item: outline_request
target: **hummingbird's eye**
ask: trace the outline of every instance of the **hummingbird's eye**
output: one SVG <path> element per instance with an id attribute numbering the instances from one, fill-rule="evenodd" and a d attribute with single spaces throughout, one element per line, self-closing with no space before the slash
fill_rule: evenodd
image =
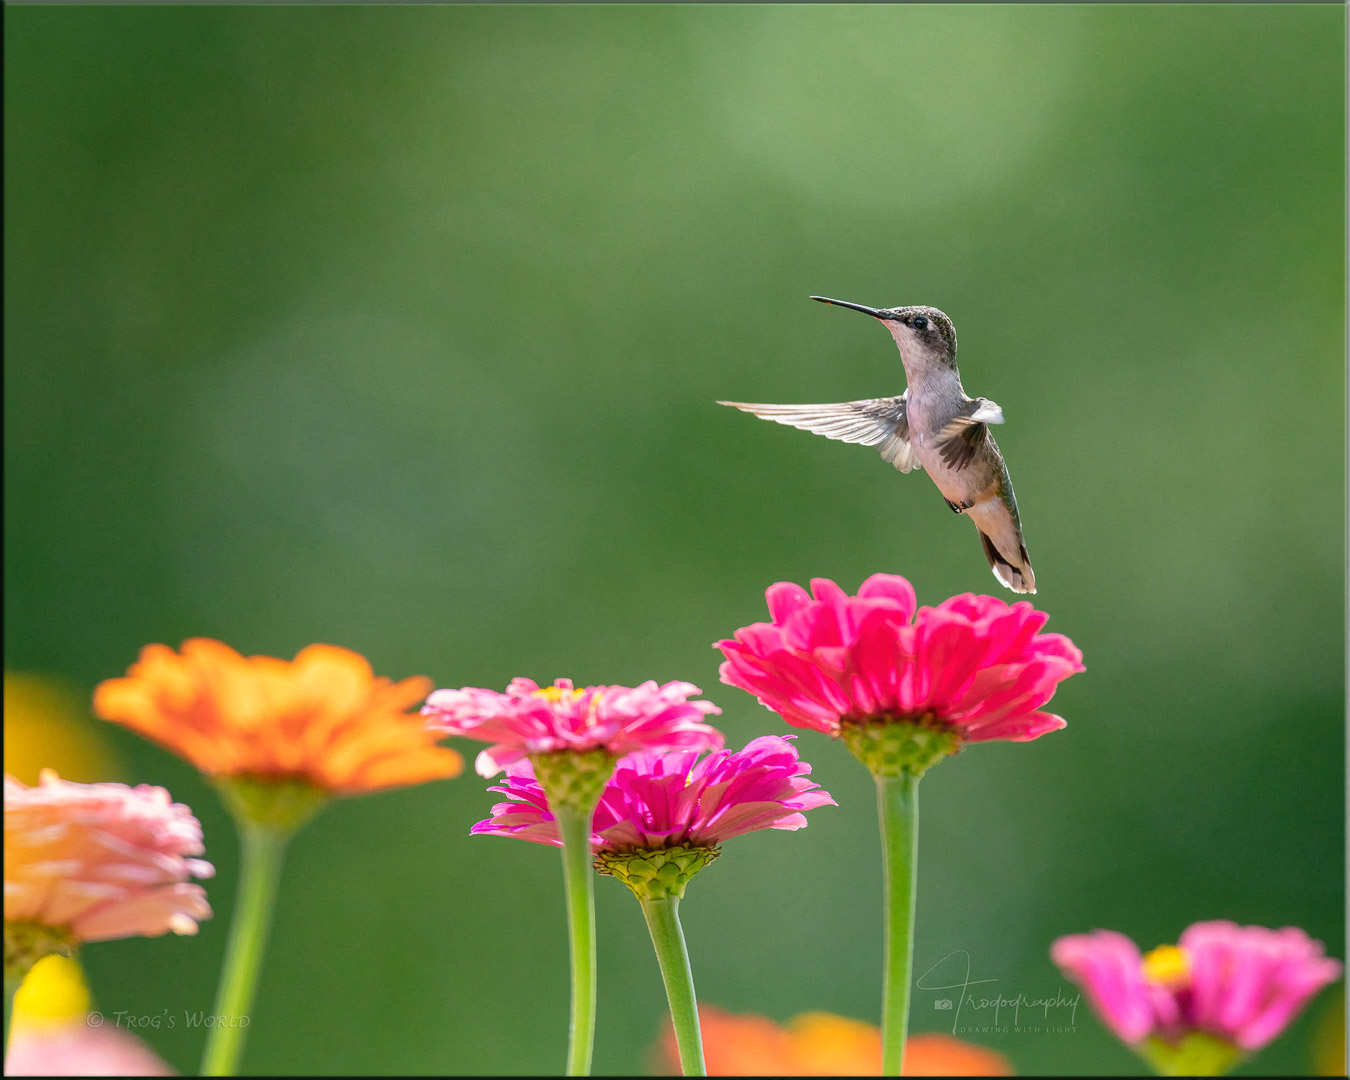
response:
<path id="1" fill-rule="evenodd" d="M 912 323 L 913 328 L 920 331 L 925 330 L 929 324 L 929 320 L 924 315 L 918 315 L 913 318 Z"/>

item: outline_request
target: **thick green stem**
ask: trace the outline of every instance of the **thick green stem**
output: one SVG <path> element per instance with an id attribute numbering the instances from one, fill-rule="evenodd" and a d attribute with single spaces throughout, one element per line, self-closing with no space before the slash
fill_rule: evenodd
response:
<path id="1" fill-rule="evenodd" d="M 241 821 L 241 864 L 238 890 L 222 975 L 201 1069 L 202 1076 L 231 1076 L 236 1073 L 244 1045 L 245 1031 L 251 1020 L 251 1012 L 287 843 L 295 830 L 288 828 Z"/>
<path id="2" fill-rule="evenodd" d="M 639 897 L 661 970 L 666 991 L 684 1076 L 706 1076 L 693 980 L 684 938 L 678 916 L 679 896 L 667 895 L 660 897 Z"/>
<path id="3" fill-rule="evenodd" d="M 883 856 L 885 923 L 885 964 L 882 1025 L 883 1041 L 882 1075 L 901 1076 L 908 1022 L 914 930 L 918 826 L 917 775 L 902 771 L 896 776 L 876 776 Z"/>
<path id="4" fill-rule="evenodd" d="M 564 804 L 554 810 L 563 842 L 562 854 L 568 919 L 572 978 L 572 993 L 567 1076 L 586 1076 L 590 1074 L 593 1051 L 597 986 L 594 887 L 590 848 L 591 812 Z"/>

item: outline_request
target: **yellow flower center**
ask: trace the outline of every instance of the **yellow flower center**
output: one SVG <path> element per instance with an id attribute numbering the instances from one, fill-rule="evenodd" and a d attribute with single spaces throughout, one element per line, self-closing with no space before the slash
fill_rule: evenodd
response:
<path id="1" fill-rule="evenodd" d="M 15 1020 L 26 1026 L 33 1023 L 63 1023 L 83 1017 L 90 1007 L 90 996 L 79 965 L 76 961 L 60 955 L 49 955 L 40 960 L 32 967 L 14 999 Z"/>
<path id="2" fill-rule="evenodd" d="M 555 686 L 550 686 L 534 691 L 535 695 L 539 696 L 553 703 L 571 703 L 584 695 L 585 690 L 571 689 Z"/>
<path id="3" fill-rule="evenodd" d="M 1143 957 L 1143 974 L 1146 980 L 1162 987 L 1173 989 L 1186 983 L 1190 977 L 1190 959 L 1184 949 L 1174 945 L 1161 945 L 1150 952 Z"/>

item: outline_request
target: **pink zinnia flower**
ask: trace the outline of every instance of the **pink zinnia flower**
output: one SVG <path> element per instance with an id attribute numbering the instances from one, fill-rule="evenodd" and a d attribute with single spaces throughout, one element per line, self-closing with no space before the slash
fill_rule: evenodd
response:
<path id="1" fill-rule="evenodd" d="M 1009 605 L 996 597 L 964 594 L 916 611 L 915 591 L 905 577 L 876 573 L 852 597 L 827 578 L 812 580 L 814 599 L 794 583 L 779 582 L 766 592 L 772 622 L 751 624 L 716 645 L 727 658 L 720 668 L 721 681 L 746 690 L 792 725 L 838 735 L 843 724 L 906 719 L 949 732 L 960 742 L 999 740 L 1026 741 L 1065 726 L 1063 718 L 1041 711 L 1063 679 L 1083 669 L 1080 651 L 1063 635 L 1038 633 L 1048 616 L 1024 601 Z"/>
<path id="2" fill-rule="evenodd" d="M 602 794 L 593 819 L 591 845 L 595 853 L 686 847 L 711 848 L 730 838 L 765 828 L 795 830 L 807 825 L 804 811 L 823 805 L 835 805 L 834 800 L 808 778 L 811 766 L 799 759 L 790 737 L 767 736 L 754 739 L 741 751 L 719 750 L 698 761 L 698 749 L 664 753 L 636 752 L 621 759 Z M 491 818 L 473 826 L 471 833 L 509 836 L 561 847 L 561 838 L 546 796 L 527 761 L 508 766 L 506 784 L 491 788 L 513 800 L 494 805 Z"/>
<path id="3" fill-rule="evenodd" d="M 432 692 L 422 710 L 430 729 L 494 744 L 479 754 L 475 767 L 481 776 L 492 777 L 510 765 L 533 755 L 560 752 L 587 753 L 601 750 L 616 758 L 640 750 L 708 749 L 722 747 L 725 738 L 714 728 L 702 722 L 702 716 L 721 712 L 712 702 L 687 699 L 701 690 L 686 682 L 670 682 L 659 687 L 651 680 L 633 688 L 615 685 L 574 689 L 571 680 L 561 679 L 544 689 L 528 678 L 513 679 L 504 694 L 480 688 L 444 689 Z"/>
<path id="4" fill-rule="evenodd" d="M 1199 1033 L 1220 1039 L 1244 1053 L 1259 1050 L 1278 1036 L 1319 989 L 1341 976 L 1342 964 L 1324 956 L 1322 945 L 1294 926 L 1276 930 L 1255 926 L 1239 926 L 1226 920 L 1194 923 L 1183 932 L 1177 946 L 1163 945 L 1143 957 L 1134 942 L 1120 933 L 1102 930 L 1058 938 L 1051 947 L 1051 957 L 1067 976 L 1081 986 L 1104 1023 L 1123 1041 L 1141 1050 L 1149 1041 L 1160 1041 L 1163 1049 L 1180 1044 L 1188 1035 Z"/>
<path id="5" fill-rule="evenodd" d="M 143 1041 L 130 1032 L 115 1026 L 91 1026 L 86 1018 L 78 1018 L 61 1025 L 15 1026 L 3 1065 L 7 1076 L 174 1076 L 176 1072 Z"/>
<path id="6" fill-rule="evenodd" d="M 58 955 L 49 955 L 33 966 L 15 996 L 4 1068 L 6 1076 L 174 1076 L 176 1072 L 137 1036 L 119 1024 L 116 1015 L 104 1023 L 103 1015 L 90 1012 L 90 994 L 77 961 Z M 151 1023 L 159 1027 L 158 1016 Z"/>
<path id="7" fill-rule="evenodd" d="M 203 887 L 188 880 L 214 875 L 211 863 L 191 857 L 203 853 L 201 825 L 186 806 L 172 802 L 164 788 L 143 785 L 133 788 L 117 783 L 80 784 L 62 780 L 48 769 L 31 788 L 7 774 L 4 778 L 4 912 L 6 924 L 28 923 L 58 931 L 76 943 L 128 937 L 196 933 L 199 921 L 212 916 Z"/>

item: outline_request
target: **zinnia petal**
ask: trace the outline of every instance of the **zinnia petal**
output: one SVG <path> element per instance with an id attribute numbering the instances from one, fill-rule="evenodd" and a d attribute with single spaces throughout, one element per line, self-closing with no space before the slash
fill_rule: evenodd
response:
<path id="1" fill-rule="evenodd" d="M 881 1030 L 874 1025 L 823 1012 L 802 1013 L 781 1025 L 763 1016 L 736 1014 L 702 1004 L 698 1009 L 708 1076 L 880 1076 L 883 1056 Z M 996 1051 L 941 1034 L 911 1035 L 906 1042 L 904 1076 L 1013 1076 L 1011 1063 Z M 667 1020 L 658 1045 L 668 1070 L 678 1073 L 680 1063 L 673 1029 Z"/>
<path id="2" fill-rule="evenodd" d="M 1052 945 L 1051 956 L 1070 978 L 1081 985 L 1099 1014 L 1120 1038 L 1137 1047 L 1152 1036 L 1153 1053 L 1166 1055 L 1192 1035 L 1204 1035 L 1236 1056 L 1259 1049 L 1277 1037 L 1318 990 L 1341 976 L 1342 964 L 1324 956 L 1323 947 L 1299 928 L 1270 929 L 1218 920 L 1193 924 L 1182 933 L 1177 946 L 1162 946 L 1145 958 L 1128 938 L 1109 930 L 1061 938 Z"/>
<path id="3" fill-rule="evenodd" d="M 687 682 L 672 682 L 659 686 L 652 680 L 635 687 L 601 685 L 577 690 L 570 680 L 557 680 L 552 687 L 541 688 L 531 680 L 517 678 L 504 694 L 478 688 L 444 689 L 432 692 L 422 710 L 427 728 L 438 733 L 478 739 L 493 744 L 478 756 L 477 771 L 488 777 L 531 755 L 566 751 L 580 753 L 603 750 L 617 757 L 641 750 L 708 749 L 722 746 L 723 735 L 702 718 L 721 711 L 710 701 L 689 699 L 700 690 Z"/>
<path id="4" fill-rule="evenodd" d="M 799 760 L 791 736 L 767 736 L 754 739 L 741 751 L 718 750 L 699 761 L 696 749 L 661 753 L 637 751 L 620 759 L 600 798 L 593 817 L 592 849 L 596 852 L 684 846 L 709 847 L 748 832 L 767 828 L 794 829 L 804 826 L 803 812 L 824 805 L 834 805 L 834 800 L 809 779 L 810 765 Z M 505 794 L 510 801 L 494 805 L 491 818 L 474 825 L 473 833 L 502 835 L 558 846 L 562 842 L 545 794 L 527 761 L 508 768 L 506 782 L 491 789 Z"/>
<path id="5" fill-rule="evenodd" d="M 779 581 L 765 593 L 772 622 L 749 624 L 715 645 L 726 657 L 718 672 L 722 682 L 746 690 L 790 724 L 839 735 L 842 725 L 904 721 L 945 725 L 959 741 L 1029 740 L 1065 725 L 1062 719 L 1042 710 L 1064 678 L 1083 670 L 1080 651 L 1064 635 L 1040 633 L 1048 616 L 1023 600 L 1011 605 L 993 596 L 962 594 L 933 607 L 917 608 L 912 586 L 903 576 L 876 574 L 866 580 L 856 596 L 850 596 L 830 579 L 813 579 L 811 596 L 794 584 Z"/>
<path id="6" fill-rule="evenodd" d="M 189 880 L 213 876 L 212 864 L 193 857 L 203 852 L 201 825 L 186 806 L 172 802 L 165 789 L 142 784 L 134 789 L 119 783 L 81 784 L 61 780 L 55 773 L 46 770 L 34 788 L 5 775 L 4 905 L 6 922 L 31 922 L 70 933 L 77 941 L 96 941 L 135 936 L 196 933 L 198 922 L 212 916 L 203 887 Z"/>
<path id="7" fill-rule="evenodd" d="M 162 645 L 147 645 L 124 677 L 105 681 L 95 690 L 94 710 L 101 718 L 122 724 L 183 757 L 214 779 L 242 777 L 269 782 L 301 781 L 328 795 L 353 795 L 457 776 L 464 762 L 456 751 L 438 745 L 418 716 L 407 712 L 431 690 L 430 680 L 420 676 L 396 682 L 374 675 L 364 656 L 326 643 L 304 647 L 291 662 L 265 656 L 244 657 L 219 641 L 199 638 L 184 642 L 180 654 Z"/>
<path id="8" fill-rule="evenodd" d="M 1128 1043 L 1137 1043 L 1153 1030 L 1155 1023 L 1142 973 L 1142 958 L 1138 947 L 1126 936 L 1113 931 L 1098 930 L 1089 935 L 1071 935 L 1059 938 L 1051 946 L 1051 957 L 1067 976 L 1083 989 L 1095 1011 L 1120 1039 Z"/>
<path id="9" fill-rule="evenodd" d="M 1279 1035 L 1317 991 L 1340 976 L 1342 964 L 1323 955 L 1323 946 L 1296 927 L 1274 930 L 1219 920 L 1194 924 L 1181 934 L 1178 945 L 1190 957 L 1191 1023 L 1197 1027 L 1224 1035 L 1244 1050 L 1253 1051 L 1263 1047 Z"/>

